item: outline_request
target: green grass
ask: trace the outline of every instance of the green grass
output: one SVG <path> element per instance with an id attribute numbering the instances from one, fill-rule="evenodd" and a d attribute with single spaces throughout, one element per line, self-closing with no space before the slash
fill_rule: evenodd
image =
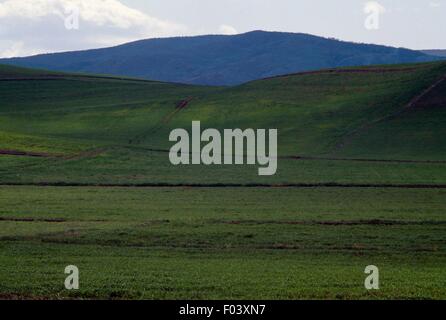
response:
<path id="1" fill-rule="evenodd" d="M 441 84 L 420 100 L 414 108 L 406 110 L 407 104 L 446 73 L 446 63 L 428 63 L 402 66 L 368 67 L 368 73 L 331 72 L 293 75 L 258 81 L 235 87 L 200 87 L 93 75 L 67 74 L 0 66 L 0 153 L 25 152 L 24 156 L 0 155 L 0 297 L 52 298 L 249 299 L 444 299 L 446 295 L 446 216 L 445 83 Z M 203 128 L 277 128 L 279 132 L 279 155 L 277 175 L 259 178 L 256 166 L 172 166 L 168 159 L 170 129 L 182 127 L 189 129 L 193 120 L 201 120 Z M 380 266 L 382 290 L 371 292 L 364 290 L 364 267 L 373 264 Z M 81 269 L 81 289 L 75 293 L 63 289 L 64 269 L 70 263 Z M 191 103 L 183 110 L 176 112 L 177 102 L 191 98 Z M 44 156 L 31 158 L 29 153 Z M 298 160 L 290 156 L 305 156 Z"/>
<path id="2" fill-rule="evenodd" d="M 275 188 L 201 189 L 179 188 L 80 188 L 2 187 L 0 194 L 2 204 L 1 215 L 4 219 L 0 233 L 0 291 L 5 294 L 53 298 L 68 297 L 197 299 L 201 298 L 268 299 L 299 299 L 303 298 L 326 299 L 443 298 L 445 294 L 444 279 L 446 222 L 444 218 L 445 194 L 444 190 L 411 189 Z M 76 264 L 81 270 L 81 291 L 70 293 L 63 289 L 64 266 Z M 381 274 L 381 291 L 367 292 L 363 286 L 365 265 L 378 264 Z"/>
<path id="3" fill-rule="evenodd" d="M 209 185 L 221 184 L 225 185 L 238 184 L 236 185 L 261 184 L 271 185 L 280 184 L 376 184 L 399 185 L 446 185 L 446 163 L 409 163 L 309 160 L 279 159 L 277 173 L 273 176 L 258 177 L 258 166 L 172 166 L 169 161 L 167 153 L 127 147 L 119 148 L 113 147 L 99 154 L 68 158 L 33 158 L 6 156 L 0 157 L 0 181 L 5 184 L 27 184 L 31 183 L 105 185 L 147 185 L 180 184 Z"/>

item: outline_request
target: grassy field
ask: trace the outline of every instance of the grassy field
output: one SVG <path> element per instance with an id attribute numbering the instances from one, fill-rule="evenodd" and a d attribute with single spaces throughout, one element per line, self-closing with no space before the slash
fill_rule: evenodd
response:
<path id="1" fill-rule="evenodd" d="M 445 190 L 408 189 L 282 188 L 202 188 L 100 188 L 36 187 L 1 187 L 2 218 L 0 234 L 0 289 L 3 294 L 57 298 L 71 295 L 63 288 L 64 267 L 69 264 L 76 264 L 81 270 L 81 289 L 73 297 L 128 298 L 271 298 L 294 299 L 305 298 L 444 298 L 446 250 L 444 209 L 446 202 Z M 380 266 L 382 291 L 368 292 L 363 287 L 365 266 L 373 264 Z"/>
<path id="2" fill-rule="evenodd" d="M 331 70 L 266 79 L 235 87 L 201 87 L 91 75 L 75 75 L 0 66 L 0 298 L 43 298 L 250 299 L 446 299 L 446 293 L 446 81 L 438 82 L 446 73 L 445 62 L 410 65 Z M 256 166 L 172 166 L 168 160 L 168 134 L 172 128 L 190 128 L 192 120 L 201 120 L 203 127 L 226 128 L 279 128 L 279 158 L 277 175 L 259 178 Z M 64 289 L 64 267 L 72 263 L 81 271 L 79 291 L 71 292 Z M 380 291 L 365 291 L 364 270 L 369 264 L 380 267 L 381 287 Z M 183 110 L 176 107 L 183 101 L 190 101 Z"/>

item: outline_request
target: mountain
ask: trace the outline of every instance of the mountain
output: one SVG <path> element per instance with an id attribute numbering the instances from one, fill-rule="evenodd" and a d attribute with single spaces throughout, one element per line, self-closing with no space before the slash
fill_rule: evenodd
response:
<path id="1" fill-rule="evenodd" d="M 424 52 L 423 53 L 428 55 L 442 57 L 446 57 L 446 50 L 423 50 L 420 52 Z"/>
<path id="2" fill-rule="evenodd" d="M 234 36 L 215 35 L 142 40 L 110 48 L 73 52 L 41 55 L 23 58 L 1 59 L 0 63 L 59 71 L 105 74 L 136 77 L 171 82 L 204 85 L 235 85 L 254 80 L 279 75 L 334 67 L 368 65 L 391 64 L 432 61 L 441 59 L 417 51 L 376 45 L 353 43 L 298 33 L 289 33 L 255 31 Z"/>

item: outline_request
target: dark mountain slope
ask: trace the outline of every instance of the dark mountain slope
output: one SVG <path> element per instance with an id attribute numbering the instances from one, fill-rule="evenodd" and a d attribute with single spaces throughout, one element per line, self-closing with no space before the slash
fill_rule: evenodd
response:
<path id="1" fill-rule="evenodd" d="M 446 57 L 446 50 L 422 50 L 424 51 L 420 51 L 428 55 L 442 57 Z"/>
<path id="2" fill-rule="evenodd" d="M 191 37 L 142 40 L 111 48 L 74 52 L 42 55 L 24 58 L 2 59 L 0 63 L 62 71 L 95 73 L 137 77 L 163 81 L 210 85 L 233 85 L 257 79 L 284 74 L 332 67 L 419 62 L 437 60 L 442 58 L 430 56 L 418 51 L 374 45 L 351 43 L 304 34 L 255 31 L 249 33 L 231 36 L 216 35 Z"/>

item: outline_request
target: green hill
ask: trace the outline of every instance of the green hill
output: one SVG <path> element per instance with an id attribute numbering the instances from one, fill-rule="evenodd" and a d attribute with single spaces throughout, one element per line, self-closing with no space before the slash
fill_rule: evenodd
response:
<path id="1" fill-rule="evenodd" d="M 422 64 L 328 70 L 266 79 L 234 87 L 204 87 L 82 74 L 65 74 L 0 66 L 0 299 L 59 299 L 63 298 L 148 299 L 445 299 L 444 285 L 446 257 L 445 227 L 446 189 L 446 63 Z M 258 177 L 257 166 L 172 166 L 168 158 L 170 129 L 190 128 L 192 120 L 201 120 L 204 127 L 225 128 L 277 128 L 279 132 L 278 174 Z M 74 264 L 80 269 L 80 288 L 76 291 L 64 291 L 65 267 Z M 380 268 L 380 290 L 367 291 L 364 287 L 365 267 L 372 264 Z"/>
<path id="2" fill-rule="evenodd" d="M 446 63 L 428 63 L 407 65 L 336 69 L 289 75 L 257 81 L 234 87 L 202 87 L 140 80 L 77 74 L 63 74 L 4 66 L 0 68 L 0 94 L 2 101 L 0 108 L 0 148 L 2 153 L 10 156 L 2 158 L 3 167 L 2 182 L 95 183 L 126 184 L 175 183 L 423 183 L 446 181 L 442 161 L 446 161 L 445 125 L 445 81 L 441 81 L 446 73 Z M 190 129 L 192 120 L 200 120 L 203 127 L 222 128 L 277 128 L 279 132 L 279 170 L 277 176 L 266 178 L 256 177 L 254 167 L 239 166 L 227 167 L 172 167 L 165 152 L 170 149 L 169 132 L 176 127 Z M 14 165 L 24 166 L 23 174 L 17 177 Z M 201 169 L 209 174 L 196 175 Z M 345 161 L 349 159 L 370 161 Z M 182 102 L 185 108 L 177 108 Z M 412 170 L 419 172 L 413 177 Z"/>

